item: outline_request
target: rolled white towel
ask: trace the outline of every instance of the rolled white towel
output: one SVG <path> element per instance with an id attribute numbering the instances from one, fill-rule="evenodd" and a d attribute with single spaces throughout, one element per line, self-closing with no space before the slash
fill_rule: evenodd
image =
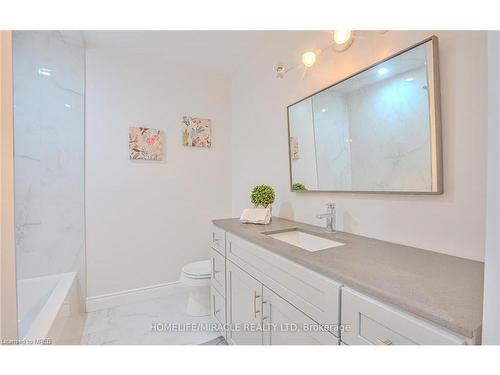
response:
<path id="1" fill-rule="evenodd" d="M 248 208 L 243 210 L 240 220 L 242 223 L 265 224 L 269 223 L 271 219 L 271 211 L 267 208 Z"/>

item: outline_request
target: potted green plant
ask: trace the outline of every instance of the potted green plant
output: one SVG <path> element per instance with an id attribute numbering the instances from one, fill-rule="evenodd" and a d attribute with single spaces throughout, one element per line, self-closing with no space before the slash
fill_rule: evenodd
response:
<path id="1" fill-rule="evenodd" d="M 274 189 L 270 186 L 262 184 L 264 185 L 259 185 L 254 187 L 251 193 L 251 201 L 253 205 L 257 208 L 267 208 L 272 213 L 272 204 L 275 200 L 275 194 Z"/>

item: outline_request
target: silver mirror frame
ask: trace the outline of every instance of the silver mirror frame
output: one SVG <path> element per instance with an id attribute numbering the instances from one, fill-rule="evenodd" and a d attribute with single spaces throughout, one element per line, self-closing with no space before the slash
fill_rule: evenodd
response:
<path id="1" fill-rule="evenodd" d="M 322 89 L 287 106 L 288 144 L 288 148 L 290 184 L 290 188 L 292 192 L 301 193 L 323 193 L 327 192 L 342 193 L 367 194 L 389 194 L 412 195 L 438 195 L 443 194 L 444 190 L 443 185 L 443 167 L 442 144 L 441 106 L 440 93 L 439 56 L 439 44 L 437 36 L 432 36 L 422 41 L 400 51 L 344 78 Z M 345 81 L 376 66 L 426 43 L 432 41 L 432 55 L 433 59 L 432 66 L 429 66 L 429 79 L 433 81 L 428 84 L 433 89 L 429 91 L 429 109 L 430 115 L 432 163 L 431 164 L 432 182 L 431 191 L 420 192 L 406 191 L 367 191 L 345 190 L 293 190 L 292 161 L 290 138 L 290 118 L 289 111 L 292 106 Z"/>

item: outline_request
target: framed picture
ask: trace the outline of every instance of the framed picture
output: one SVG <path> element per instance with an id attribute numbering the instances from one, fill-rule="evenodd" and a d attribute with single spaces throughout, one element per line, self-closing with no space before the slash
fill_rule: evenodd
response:
<path id="1" fill-rule="evenodd" d="M 163 143 L 162 134 L 159 129 L 155 129 L 143 127 L 129 127 L 129 160 L 144 160 L 163 161 Z"/>
<path id="2" fill-rule="evenodd" d="M 189 147 L 206 148 L 210 148 L 212 144 L 212 121 L 209 119 L 205 119 L 183 116 L 182 143 L 183 145 Z"/>

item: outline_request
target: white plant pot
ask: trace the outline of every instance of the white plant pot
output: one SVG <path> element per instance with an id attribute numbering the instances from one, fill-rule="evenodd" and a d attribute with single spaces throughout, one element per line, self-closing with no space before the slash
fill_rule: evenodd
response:
<path id="1" fill-rule="evenodd" d="M 269 206 L 265 207 L 262 205 L 258 205 L 260 206 L 256 206 L 256 208 L 266 208 L 268 210 L 270 218 L 270 221 L 272 221 L 272 205 L 267 205 Z"/>

